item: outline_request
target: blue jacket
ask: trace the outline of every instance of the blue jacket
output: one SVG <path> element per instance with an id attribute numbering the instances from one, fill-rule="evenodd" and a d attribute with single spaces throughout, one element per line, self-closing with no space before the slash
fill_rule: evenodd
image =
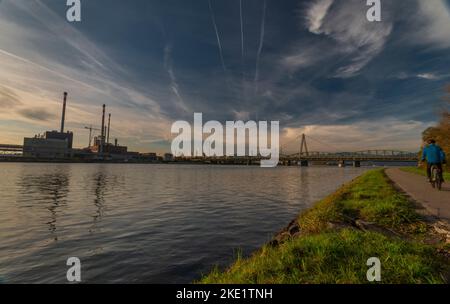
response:
<path id="1" fill-rule="evenodd" d="M 427 160 L 426 161 L 430 164 L 439 164 L 444 162 L 446 157 L 444 152 L 438 145 L 432 144 L 427 146 L 423 149 L 422 160 L 423 161 Z"/>

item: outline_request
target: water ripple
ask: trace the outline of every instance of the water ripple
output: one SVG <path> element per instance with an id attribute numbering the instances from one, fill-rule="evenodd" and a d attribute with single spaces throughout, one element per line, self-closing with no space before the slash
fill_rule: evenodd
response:
<path id="1" fill-rule="evenodd" d="M 0 237 L 0 278 L 7 282 L 32 283 L 65 283 L 67 258 L 74 256 L 81 258 L 83 282 L 110 283 L 186 283 L 199 278 L 202 273 L 207 273 L 213 265 L 225 265 L 231 261 L 237 249 L 248 255 L 268 240 L 271 235 L 282 228 L 301 211 L 361 173 L 365 169 L 316 167 L 308 168 L 279 168 L 268 170 L 254 167 L 131 165 L 40 164 L 0 164 Z"/>

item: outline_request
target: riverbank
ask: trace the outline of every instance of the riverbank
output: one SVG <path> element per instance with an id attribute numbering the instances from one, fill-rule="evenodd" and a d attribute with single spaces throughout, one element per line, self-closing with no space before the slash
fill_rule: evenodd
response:
<path id="1" fill-rule="evenodd" d="M 382 270 L 382 283 L 392 284 L 409 283 L 416 284 L 439 283 L 448 283 L 450 276 L 449 244 L 445 244 L 445 237 L 437 233 L 426 219 L 418 213 L 414 204 L 407 197 L 396 190 L 383 170 L 375 170 L 367 173 L 351 182 L 320 202 L 313 208 L 303 213 L 270 242 L 249 258 L 238 257 L 234 264 L 225 272 L 216 268 L 199 283 L 246 283 L 253 284 L 282 283 L 293 284 L 338 283 L 362 284 L 367 283 L 366 274 L 369 267 L 365 265 L 370 257 L 380 258 Z"/>

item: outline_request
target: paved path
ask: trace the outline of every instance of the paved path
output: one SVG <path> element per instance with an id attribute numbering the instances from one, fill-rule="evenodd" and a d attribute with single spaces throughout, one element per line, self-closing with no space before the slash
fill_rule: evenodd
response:
<path id="1" fill-rule="evenodd" d="M 397 168 L 394 169 L 388 169 L 386 172 L 388 176 L 393 182 L 413 199 L 417 202 L 422 204 L 426 208 L 429 213 L 450 224 L 450 185 L 447 181 L 443 186 L 442 192 L 432 188 L 430 184 L 426 181 L 426 177 L 416 174 L 403 171 Z"/>

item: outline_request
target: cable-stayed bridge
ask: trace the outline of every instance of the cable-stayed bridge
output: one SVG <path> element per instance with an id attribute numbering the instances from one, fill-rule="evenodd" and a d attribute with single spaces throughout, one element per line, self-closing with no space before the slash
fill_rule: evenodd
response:
<path id="1" fill-rule="evenodd" d="M 347 162 L 352 162 L 354 166 L 359 167 L 362 162 L 417 162 L 419 159 L 419 153 L 407 152 L 402 151 L 381 149 L 373 150 L 368 150 L 352 152 L 319 152 L 309 151 L 306 139 L 306 135 L 302 133 L 299 153 L 289 154 L 285 154 L 281 153 L 280 160 L 281 163 L 286 165 L 299 164 L 306 167 L 311 162 L 332 163 L 336 163 L 344 167 Z M 307 138 L 312 139 L 317 142 L 322 146 L 330 147 L 330 145 L 316 139 L 309 137 Z M 330 148 L 337 150 L 335 146 Z"/>

